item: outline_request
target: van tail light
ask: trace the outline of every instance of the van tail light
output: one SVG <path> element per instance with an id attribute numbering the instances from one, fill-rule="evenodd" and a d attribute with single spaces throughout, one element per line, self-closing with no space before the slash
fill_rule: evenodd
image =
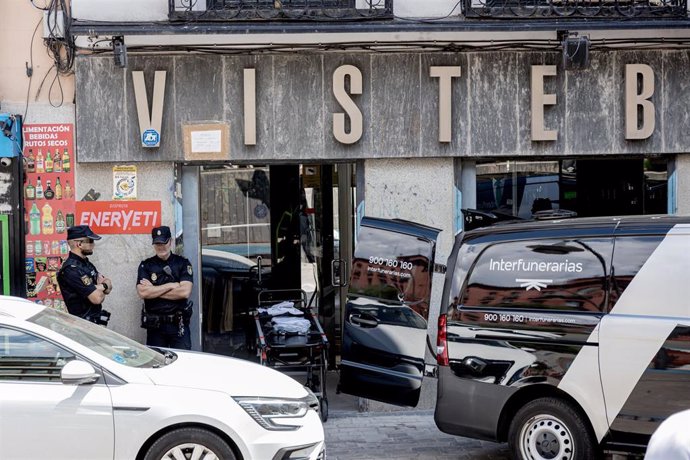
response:
<path id="1" fill-rule="evenodd" d="M 447 314 L 440 314 L 438 321 L 437 348 L 437 364 L 440 366 L 449 366 L 449 361 L 447 345 Z"/>

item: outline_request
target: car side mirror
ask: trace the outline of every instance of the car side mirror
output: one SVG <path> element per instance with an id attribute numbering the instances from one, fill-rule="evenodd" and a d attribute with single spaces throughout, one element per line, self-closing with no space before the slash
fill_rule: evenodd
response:
<path id="1" fill-rule="evenodd" d="M 72 360 L 63 366 L 61 373 L 61 380 L 63 384 L 74 385 L 93 384 L 99 379 L 99 375 L 91 364 L 78 360 Z"/>

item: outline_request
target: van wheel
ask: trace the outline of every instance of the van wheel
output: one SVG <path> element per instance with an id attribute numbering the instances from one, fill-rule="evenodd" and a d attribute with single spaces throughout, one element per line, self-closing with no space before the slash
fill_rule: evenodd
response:
<path id="1" fill-rule="evenodd" d="M 522 460 L 587 460 L 599 457 L 598 446 L 587 423 L 571 405 L 558 398 L 540 398 L 528 403 L 517 412 L 510 426 L 508 440 L 514 458 Z"/>
<path id="2" fill-rule="evenodd" d="M 190 459 L 212 459 L 235 460 L 236 458 L 232 450 L 222 438 L 215 434 L 206 430 L 198 428 L 180 428 L 167 433 L 154 442 L 145 455 L 144 460 L 167 460 Z"/>

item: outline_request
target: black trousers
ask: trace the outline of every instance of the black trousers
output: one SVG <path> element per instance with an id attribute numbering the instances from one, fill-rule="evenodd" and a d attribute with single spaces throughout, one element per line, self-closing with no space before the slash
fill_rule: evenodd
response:
<path id="1" fill-rule="evenodd" d="M 147 329 L 147 340 L 146 345 L 151 346 L 170 348 L 191 350 L 191 337 L 188 325 L 184 325 L 184 334 L 180 337 L 178 333 L 179 331 L 179 326 L 172 324 L 163 324 L 159 329 Z"/>

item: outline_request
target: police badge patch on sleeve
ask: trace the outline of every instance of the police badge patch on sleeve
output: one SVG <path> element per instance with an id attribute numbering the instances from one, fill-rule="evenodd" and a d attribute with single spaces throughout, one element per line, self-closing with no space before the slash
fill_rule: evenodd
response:
<path id="1" fill-rule="evenodd" d="M 84 285 L 88 286 L 91 285 L 92 281 L 90 277 L 87 275 L 85 275 L 81 277 L 81 279 Z"/>
<path id="2" fill-rule="evenodd" d="M 190 265 L 187 266 L 187 271 L 189 275 L 192 275 L 193 274 L 192 270 L 192 266 Z"/>

